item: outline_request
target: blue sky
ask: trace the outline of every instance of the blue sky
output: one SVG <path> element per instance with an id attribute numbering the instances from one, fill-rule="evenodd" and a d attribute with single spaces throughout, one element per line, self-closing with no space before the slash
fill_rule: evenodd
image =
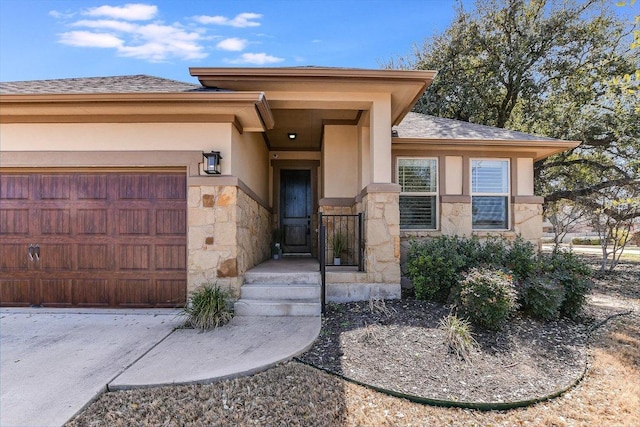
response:
<path id="1" fill-rule="evenodd" d="M 136 74 L 148 74 L 190 82 L 189 66 L 302 66 L 307 65 L 370 68 L 378 68 L 392 58 L 410 53 L 415 43 L 422 44 L 424 38 L 447 27 L 454 16 L 454 0 L 288 0 L 238 1 L 228 0 L 155 0 L 147 1 L 81 0 L 0 0 L 0 81 L 6 81 Z"/>

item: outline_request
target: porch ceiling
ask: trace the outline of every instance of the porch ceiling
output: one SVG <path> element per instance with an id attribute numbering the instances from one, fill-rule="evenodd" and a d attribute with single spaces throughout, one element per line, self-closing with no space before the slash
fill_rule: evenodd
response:
<path id="1" fill-rule="evenodd" d="M 321 149 L 323 128 L 324 124 L 335 124 L 356 125 L 361 115 L 361 110 L 341 109 L 273 109 L 272 113 L 275 123 L 274 127 L 266 132 L 266 137 L 271 150 L 280 151 L 296 150 L 309 151 L 317 151 Z M 296 133 L 296 139 L 289 139 L 288 133 Z"/>

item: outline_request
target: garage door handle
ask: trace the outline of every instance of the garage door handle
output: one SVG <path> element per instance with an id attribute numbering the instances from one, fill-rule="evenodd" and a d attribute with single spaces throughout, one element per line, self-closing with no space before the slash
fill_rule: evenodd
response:
<path id="1" fill-rule="evenodd" d="M 39 244 L 36 244 L 35 249 L 35 257 L 36 261 L 39 261 L 40 259 L 40 248 Z"/>
<path id="2" fill-rule="evenodd" d="M 30 244 L 28 248 L 28 253 L 30 261 L 34 262 L 34 257 L 35 249 L 33 245 L 34 244 Z"/>

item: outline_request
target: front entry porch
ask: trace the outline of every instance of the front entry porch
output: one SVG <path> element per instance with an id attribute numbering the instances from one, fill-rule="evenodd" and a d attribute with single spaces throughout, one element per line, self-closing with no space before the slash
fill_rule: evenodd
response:
<path id="1" fill-rule="evenodd" d="M 309 256 L 285 256 L 280 259 L 266 261 L 247 271 L 244 277 L 244 283 L 240 289 L 240 299 L 233 305 L 237 316 L 320 316 L 322 311 L 322 278 L 319 260 Z M 374 299 L 400 299 L 400 285 L 395 283 L 371 283 L 366 272 L 358 271 L 358 266 L 326 266 L 324 293 L 326 302 L 344 302 Z"/>
<path id="2" fill-rule="evenodd" d="M 245 316 L 321 316 L 321 275 L 318 261 L 310 256 L 286 256 L 278 260 L 268 260 L 247 271 L 244 276 L 244 283 L 240 289 L 240 299 L 235 303 L 234 308 L 236 315 Z"/>

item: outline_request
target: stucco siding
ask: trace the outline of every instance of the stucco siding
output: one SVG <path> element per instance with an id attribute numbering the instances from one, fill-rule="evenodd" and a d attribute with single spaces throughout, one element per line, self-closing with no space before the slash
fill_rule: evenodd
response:
<path id="1" fill-rule="evenodd" d="M 209 151 L 213 149 L 224 152 L 229 152 L 231 141 L 231 124 L 221 123 L 78 123 L 38 124 L 31 123 L 27 124 L 1 124 L 0 131 L 1 150 L 5 152 L 18 151 L 176 151 Z"/>
<path id="2" fill-rule="evenodd" d="M 266 203 L 269 198 L 269 170 L 268 149 L 261 134 L 250 132 L 240 133 L 234 129 L 232 146 L 230 159 L 231 165 L 231 174 L 237 177 L 255 193 L 260 199 Z"/>
<path id="3" fill-rule="evenodd" d="M 324 180 L 324 197 L 355 197 L 358 193 L 357 184 L 358 186 L 358 143 L 357 126 L 331 126 L 325 126 L 323 148 L 323 164 L 325 165 Z"/>

